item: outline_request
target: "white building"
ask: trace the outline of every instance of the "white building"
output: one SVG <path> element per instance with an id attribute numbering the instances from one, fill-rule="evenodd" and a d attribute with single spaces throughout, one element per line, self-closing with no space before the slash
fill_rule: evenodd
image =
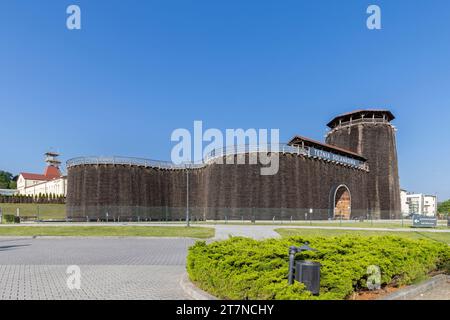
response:
<path id="1" fill-rule="evenodd" d="M 43 174 L 29 173 L 20 173 L 17 182 L 17 193 L 23 195 L 27 195 L 38 196 L 39 194 L 46 195 L 66 196 L 67 190 L 67 177 L 62 174 L 59 169 L 60 162 L 56 159 L 60 154 L 48 152 L 46 155 L 47 166 Z"/>
<path id="2" fill-rule="evenodd" d="M 409 193 L 405 190 L 401 190 L 401 209 L 403 215 L 416 214 L 420 214 L 428 216 L 436 216 L 437 212 L 437 197 L 433 195 L 418 194 L 414 193 Z"/>
<path id="3" fill-rule="evenodd" d="M 403 216 L 405 216 L 409 215 L 409 206 L 407 200 L 407 194 L 408 194 L 406 190 L 402 189 L 400 190 L 401 206 L 401 211 Z"/>

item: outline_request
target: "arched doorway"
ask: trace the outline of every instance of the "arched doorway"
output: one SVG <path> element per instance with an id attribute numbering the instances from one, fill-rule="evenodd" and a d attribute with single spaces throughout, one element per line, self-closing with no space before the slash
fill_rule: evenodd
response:
<path id="1" fill-rule="evenodd" d="M 342 184 L 337 187 L 334 192 L 333 203 L 333 215 L 335 219 L 349 220 L 351 217 L 351 194 L 349 189 L 346 185 Z"/>

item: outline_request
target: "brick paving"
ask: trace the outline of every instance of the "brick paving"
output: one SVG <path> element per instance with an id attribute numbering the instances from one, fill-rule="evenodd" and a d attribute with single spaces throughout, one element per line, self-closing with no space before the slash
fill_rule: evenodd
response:
<path id="1" fill-rule="evenodd" d="M 422 294 L 420 294 L 413 298 L 413 300 L 450 300 L 450 282 L 447 282 L 436 287 Z"/>
<path id="2" fill-rule="evenodd" d="M 182 289 L 179 283 L 185 271 L 185 261 L 187 249 L 195 241 L 188 239 L 167 239 L 163 238 L 141 239 L 132 238 L 114 239 L 101 238 L 97 239 L 63 239 L 4 239 L 0 240 L 0 299 L 186 299 L 190 298 Z M 65 272 L 70 265 L 80 266 L 81 276 L 80 289 L 69 289 L 67 282 L 70 275 Z"/>

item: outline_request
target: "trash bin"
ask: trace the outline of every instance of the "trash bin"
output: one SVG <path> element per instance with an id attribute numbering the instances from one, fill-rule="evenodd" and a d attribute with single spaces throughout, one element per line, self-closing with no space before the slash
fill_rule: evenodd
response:
<path id="1" fill-rule="evenodd" d="M 307 290 L 311 292 L 314 295 L 318 295 L 320 290 L 320 263 L 316 262 L 308 261 L 297 261 L 295 268 L 295 279 L 301 283 L 305 284 Z"/>

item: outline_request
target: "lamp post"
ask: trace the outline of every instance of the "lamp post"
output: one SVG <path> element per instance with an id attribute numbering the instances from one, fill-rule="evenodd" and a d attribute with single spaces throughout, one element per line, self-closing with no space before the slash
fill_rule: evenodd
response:
<path id="1" fill-rule="evenodd" d="M 320 264 L 316 262 L 308 261 L 298 261 L 295 267 L 294 265 L 295 261 L 295 254 L 299 252 L 310 251 L 318 251 L 315 249 L 310 247 L 307 241 L 303 246 L 299 247 L 293 246 L 289 247 L 289 267 L 288 282 L 291 286 L 294 282 L 294 269 L 295 271 L 295 276 L 296 280 L 303 283 L 308 291 L 315 295 L 319 294 L 320 288 Z"/>
<path id="2" fill-rule="evenodd" d="M 309 242 L 305 242 L 304 246 L 299 247 L 293 246 L 289 247 L 289 271 L 288 280 L 289 284 L 293 284 L 293 280 L 294 274 L 293 275 L 294 266 L 295 254 L 299 252 L 308 251 L 317 251 L 316 249 L 312 248 L 309 246 Z"/>
<path id="3" fill-rule="evenodd" d="M 190 221 L 189 204 L 189 171 L 187 165 L 186 167 L 186 226 L 189 227 L 190 227 Z"/>

